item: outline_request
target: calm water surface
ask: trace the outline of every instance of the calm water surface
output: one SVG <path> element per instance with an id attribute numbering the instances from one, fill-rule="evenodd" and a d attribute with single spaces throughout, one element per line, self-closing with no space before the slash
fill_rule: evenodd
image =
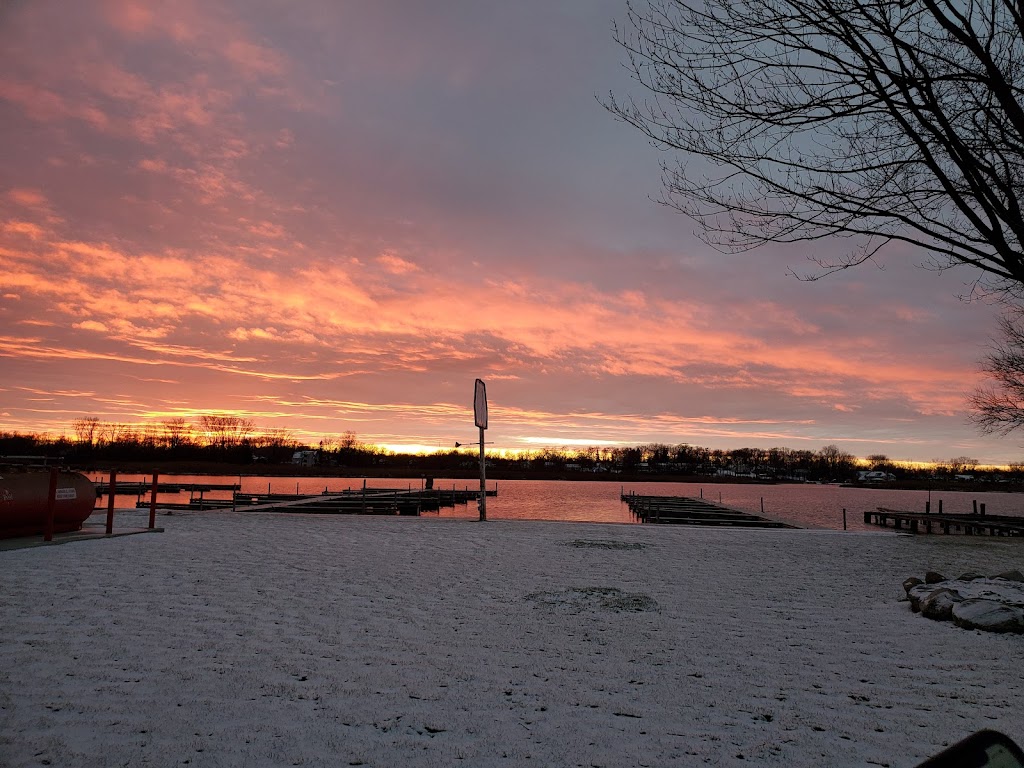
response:
<path id="1" fill-rule="evenodd" d="M 944 513 L 970 512 L 974 501 L 986 504 L 987 513 L 1024 516 L 1024 495 L 994 492 L 978 493 L 952 492 L 902 491 L 822 485 L 750 485 L 648 482 L 623 484 L 601 481 L 580 481 L 516 480 L 488 482 L 488 489 L 498 488 L 498 496 L 487 498 L 488 518 L 623 523 L 636 523 L 626 504 L 620 500 L 621 492 L 654 495 L 700 496 L 733 508 L 760 514 L 763 502 L 764 515 L 803 527 L 843 529 L 842 509 L 846 509 L 849 530 L 879 530 L 863 523 L 863 513 L 881 506 L 911 511 L 923 511 L 930 497 L 932 511 L 937 511 L 941 499 Z M 386 488 L 417 489 L 422 486 L 422 479 L 308 477 L 298 478 L 242 476 L 161 476 L 161 482 L 180 483 L 240 484 L 246 493 L 314 493 L 362 488 Z M 428 514 L 442 517 L 475 518 L 477 514 L 475 503 Z M 434 488 L 478 488 L 478 481 L 435 479 Z M 189 493 L 160 495 L 160 502 L 188 501 Z M 135 482 L 149 479 L 141 475 L 121 475 L 120 481 Z M 209 492 L 205 498 L 231 498 L 228 492 Z M 94 480 L 106 477 L 93 473 Z M 119 507 L 126 501 L 119 497 Z"/>

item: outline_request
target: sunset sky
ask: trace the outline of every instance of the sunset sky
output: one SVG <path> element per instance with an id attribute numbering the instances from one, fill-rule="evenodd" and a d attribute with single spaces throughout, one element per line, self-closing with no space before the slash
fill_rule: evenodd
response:
<path id="1" fill-rule="evenodd" d="M 898 459 L 929 460 L 968 455 L 993 463 L 1022 458 L 1020 440 L 985 438 L 967 423 L 964 396 L 978 383 L 977 364 L 994 330 L 994 308 L 959 300 L 974 275 L 964 270 L 939 275 L 915 267 L 926 255 L 894 246 L 875 264 L 807 284 L 788 273 L 809 271 L 808 255 L 844 252 L 846 241 L 722 256 L 695 238 L 691 221 L 658 205 L 662 153 L 600 106 L 603 95 L 633 93 L 611 25 L 623 18 L 624 0 L 233 0 L 114 0 L 0 2 L 0 429 L 70 434 L 76 417 L 135 423 L 227 411 L 312 442 L 353 430 L 365 442 L 434 449 L 473 439 L 473 380 L 487 380 L 491 414 L 488 439 L 501 448 L 683 442 L 721 448 L 786 446 L 814 450 L 832 442 L 858 456 L 881 452 Z"/>

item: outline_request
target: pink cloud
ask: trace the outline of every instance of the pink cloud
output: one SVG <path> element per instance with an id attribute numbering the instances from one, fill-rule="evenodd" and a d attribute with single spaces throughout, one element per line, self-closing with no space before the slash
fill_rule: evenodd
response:
<path id="1" fill-rule="evenodd" d="M 39 209 L 48 207 L 47 199 L 41 191 L 35 189 L 19 188 L 9 190 L 7 194 L 8 198 L 17 204 L 28 208 Z"/>

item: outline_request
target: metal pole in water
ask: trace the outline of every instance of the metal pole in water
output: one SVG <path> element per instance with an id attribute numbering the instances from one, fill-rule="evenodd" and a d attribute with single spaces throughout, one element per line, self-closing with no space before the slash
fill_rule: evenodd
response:
<path id="1" fill-rule="evenodd" d="M 480 473 L 480 487 L 479 510 L 479 521 L 486 521 L 486 475 L 485 452 L 485 431 L 483 427 L 479 427 Z"/>
<path id="2" fill-rule="evenodd" d="M 846 508 L 842 508 L 843 518 L 843 530 L 846 531 L 847 529 L 847 513 Z"/>

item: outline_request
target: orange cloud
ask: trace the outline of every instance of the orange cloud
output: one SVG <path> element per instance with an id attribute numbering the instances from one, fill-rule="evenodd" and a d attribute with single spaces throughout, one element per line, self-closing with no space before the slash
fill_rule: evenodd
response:
<path id="1" fill-rule="evenodd" d="M 36 240 L 41 238 L 44 230 L 38 225 L 30 222 L 22 221 L 10 221 L 3 224 L 3 231 L 8 234 L 17 235 L 22 235 L 31 239 Z"/>
<path id="2" fill-rule="evenodd" d="M 420 271 L 420 268 L 415 264 L 391 253 L 385 253 L 375 259 L 388 273 L 396 275 L 406 275 Z"/>

